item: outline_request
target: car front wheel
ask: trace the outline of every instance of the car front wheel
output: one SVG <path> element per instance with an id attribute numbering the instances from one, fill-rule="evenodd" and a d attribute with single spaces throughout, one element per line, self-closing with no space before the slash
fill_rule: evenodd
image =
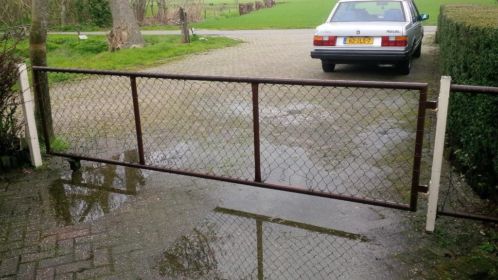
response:
<path id="1" fill-rule="evenodd" d="M 329 73 L 329 72 L 333 72 L 335 69 L 335 64 L 328 61 L 326 61 L 322 60 L 322 67 L 323 71 Z"/>
<path id="2" fill-rule="evenodd" d="M 404 75 L 408 75 L 410 73 L 412 64 L 411 58 L 400 62 L 396 65 L 399 72 Z"/>

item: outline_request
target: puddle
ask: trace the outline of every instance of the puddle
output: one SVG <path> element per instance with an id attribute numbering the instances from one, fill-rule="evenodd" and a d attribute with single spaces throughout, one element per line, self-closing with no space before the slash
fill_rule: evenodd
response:
<path id="1" fill-rule="evenodd" d="M 399 202 L 404 202 L 399 189 L 387 179 L 390 175 L 396 178 L 397 182 L 408 190 L 411 176 L 411 161 L 391 163 L 382 160 L 398 154 L 403 154 L 412 149 L 412 134 L 387 121 L 380 124 L 363 127 L 352 135 L 341 138 L 342 129 L 324 130 L 324 134 L 328 135 L 330 140 L 310 139 L 305 133 L 289 136 L 278 134 L 264 134 L 261 138 L 262 180 L 269 183 L 284 184 L 322 192 L 356 196 Z M 226 136 L 216 134 L 207 139 L 200 140 L 176 141 L 149 150 L 146 155 L 146 160 L 149 165 L 223 176 L 251 180 L 254 176 L 254 165 L 252 140 L 249 136 L 238 142 L 227 141 Z M 399 146 L 402 141 L 405 145 Z"/>
<path id="2" fill-rule="evenodd" d="M 288 220 L 270 217 L 224 208 L 216 208 L 204 221 L 188 234 L 181 237 L 167 250 L 152 260 L 153 273 L 156 278 L 173 279 L 368 279 L 375 275 L 392 277 L 393 269 L 388 264 L 376 261 L 383 257 L 377 253 L 378 258 L 371 257 L 376 251 L 371 249 L 373 245 L 365 236 Z"/>
<path id="3" fill-rule="evenodd" d="M 83 165 L 80 170 L 72 172 L 69 171 L 64 174 L 50 186 L 49 191 L 52 205 L 55 210 L 56 217 L 59 222 L 65 225 L 71 225 L 95 220 L 119 208 L 132 197 L 136 195 L 141 188 L 145 183 L 145 176 L 144 171 L 137 169 L 127 168 L 119 166 L 100 164 L 94 163 L 95 164 Z M 136 151 L 127 151 L 121 155 L 112 158 L 127 161 L 134 161 L 136 156 Z"/>

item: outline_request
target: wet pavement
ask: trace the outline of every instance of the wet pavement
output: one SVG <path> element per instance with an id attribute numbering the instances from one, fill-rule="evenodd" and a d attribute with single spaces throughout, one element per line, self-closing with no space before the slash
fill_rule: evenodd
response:
<path id="1" fill-rule="evenodd" d="M 326 199 L 239 186 L 133 169 L 99 164 L 84 164 L 80 171 L 73 172 L 60 160 L 54 158 L 51 169 L 25 173 L 2 175 L 0 187 L 0 275 L 6 279 L 147 279 L 398 279 L 411 276 L 406 263 L 401 263 L 396 256 L 406 247 L 402 233 L 409 228 L 403 221 L 406 215 L 398 211 L 366 206 Z"/>
<path id="2" fill-rule="evenodd" d="M 430 265 L 415 256 L 409 259 L 400 257 L 421 246 L 422 226 L 414 227 L 412 222 L 416 214 L 366 205 L 255 188 L 114 166 L 85 163 L 80 171 L 74 172 L 60 159 L 52 158 L 48 168 L 22 173 L 0 174 L 0 279 L 410 279 L 425 278 Z M 276 38 L 248 32 L 235 35 L 247 41 L 241 46 L 193 56 L 149 71 L 176 73 L 320 78 L 331 79 L 382 79 L 427 81 L 435 78 L 435 48 L 427 35 L 423 58 L 415 62 L 414 72 L 408 76 L 393 76 L 393 69 L 356 66 L 339 66 L 336 73 L 328 74 L 322 73 L 318 62 L 308 58 L 308 31 L 282 31 Z M 307 183 L 310 172 L 297 172 L 305 167 L 316 170 L 314 163 L 318 158 L 341 169 L 340 161 L 334 163 L 337 153 L 329 158 L 306 146 L 306 140 L 298 137 L 310 132 L 305 129 L 311 118 L 316 121 L 315 131 L 320 131 L 319 106 L 309 100 L 289 106 L 277 100 L 261 110 L 269 126 L 295 127 L 295 139 L 283 134 L 262 142 L 263 147 L 285 156 L 280 159 L 267 153 L 274 163 L 265 167 L 265 179 Z M 218 151 L 212 145 L 195 147 L 196 138 L 182 137 L 194 132 L 208 132 L 207 126 L 191 127 L 185 126 L 157 133 L 157 129 L 168 125 L 143 121 L 151 133 L 147 141 L 159 144 L 147 151 L 147 161 L 162 164 L 189 166 L 187 152 Z M 88 124 L 83 129 L 69 118 L 68 103 L 61 103 L 58 118 L 68 121 L 59 131 L 76 131 L 74 146 L 85 153 L 93 151 L 84 144 L 99 146 L 102 138 L 109 137 L 111 142 L 116 132 L 108 128 L 129 130 L 134 124 L 118 110 L 130 111 L 130 104 L 115 110 L 97 109 L 93 115 L 86 114 Z M 228 110 L 235 121 L 234 126 L 224 121 L 210 131 L 231 137 L 219 151 L 231 156 L 229 160 L 243 159 L 252 152 L 241 148 L 241 140 L 233 135 L 251 136 L 250 130 L 236 130 L 241 123 L 239 114 L 243 115 L 250 103 L 218 97 L 221 104 L 237 106 Z M 402 125 L 371 127 L 359 124 L 357 144 L 372 142 L 372 135 L 399 136 L 397 143 L 407 139 Z M 115 151 L 109 150 L 107 156 L 123 161 L 134 161 L 135 140 L 132 134 L 124 142 L 105 143 L 105 147 L 120 147 Z M 172 111 L 159 107 L 151 121 L 181 114 L 182 110 Z M 232 174 L 248 162 L 225 162 L 222 171 Z M 391 169 L 377 178 L 372 177 L 364 183 L 389 182 L 388 173 L 397 174 L 397 169 Z M 207 168 L 218 165 L 219 159 L 205 156 L 200 166 Z M 88 94 L 98 95 L 113 83 L 104 82 Z M 373 169 L 374 165 L 360 158 L 356 168 Z M 374 142 L 359 150 L 364 153 L 371 149 L 386 150 Z M 77 90 L 71 90 L 74 100 L 88 100 L 88 96 L 79 96 Z M 212 123 L 212 118 L 201 118 L 193 114 L 202 125 Z M 92 119 L 105 119 L 104 127 L 93 125 Z M 341 141 L 332 134 L 325 134 L 324 143 L 328 140 Z M 223 139 L 206 137 L 209 144 L 220 143 Z M 382 188 L 376 195 L 384 197 L 392 194 Z M 358 160 L 358 152 L 341 156 Z M 97 135 L 91 139 L 82 137 L 91 132 Z M 391 164 L 404 159 L 386 158 Z M 260 53 L 272 53 L 271 60 Z M 297 55 L 307 59 L 290 60 Z M 128 84 L 124 83 L 123 92 L 128 92 Z M 199 168 L 198 161 L 188 167 Z M 345 180 L 356 175 L 343 174 Z M 226 112 L 211 112 L 225 117 Z M 152 97 L 149 106 L 157 105 Z M 355 139 L 342 139 L 353 144 Z M 121 100 L 111 94 L 112 100 Z"/>

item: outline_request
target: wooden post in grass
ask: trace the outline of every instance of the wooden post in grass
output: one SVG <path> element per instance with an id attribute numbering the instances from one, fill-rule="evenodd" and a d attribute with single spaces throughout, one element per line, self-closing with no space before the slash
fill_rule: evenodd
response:
<path id="1" fill-rule="evenodd" d="M 182 38 L 182 43 L 190 43 L 190 39 L 189 32 L 188 23 L 187 14 L 182 7 L 179 9 L 180 17 L 181 30 Z"/>

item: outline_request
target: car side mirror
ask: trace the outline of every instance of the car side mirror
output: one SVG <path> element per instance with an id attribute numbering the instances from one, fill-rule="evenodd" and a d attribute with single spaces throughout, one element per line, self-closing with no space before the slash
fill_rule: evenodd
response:
<path id="1" fill-rule="evenodd" d="M 420 21 L 424 21 L 428 19 L 429 19 L 429 15 L 427 14 L 421 14 L 418 16 L 418 20 Z"/>

